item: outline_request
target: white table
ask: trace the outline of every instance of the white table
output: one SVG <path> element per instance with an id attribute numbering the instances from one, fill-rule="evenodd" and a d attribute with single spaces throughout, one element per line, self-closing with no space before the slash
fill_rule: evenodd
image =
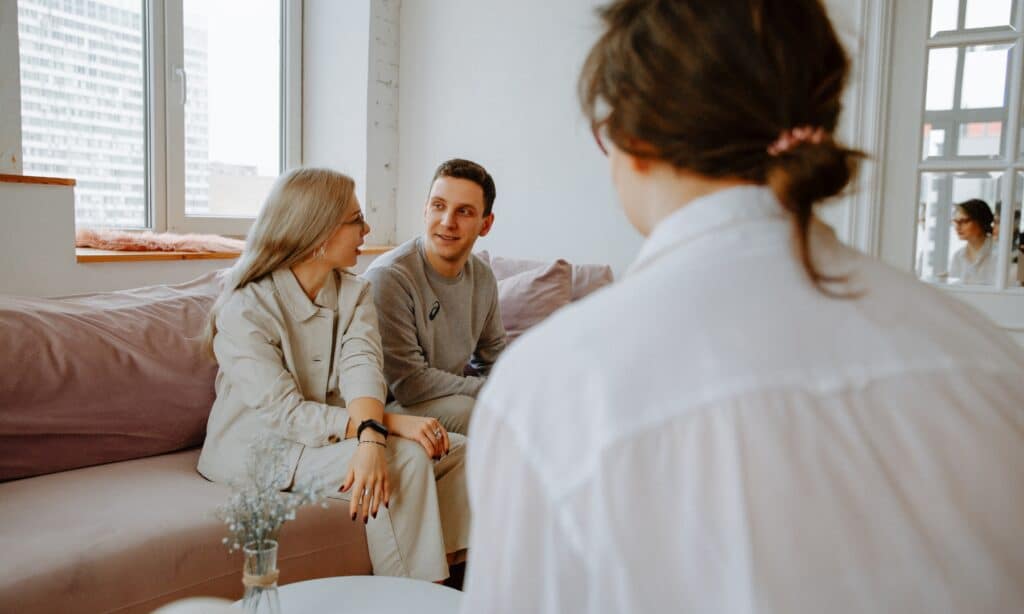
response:
<path id="1" fill-rule="evenodd" d="M 303 581 L 280 586 L 278 590 L 282 614 L 335 614 L 358 613 L 387 614 L 458 614 L 461 605 L 462 593 L 454 589 L 428 582 L 402 578 L 379 576 L 343 576 Z"/>

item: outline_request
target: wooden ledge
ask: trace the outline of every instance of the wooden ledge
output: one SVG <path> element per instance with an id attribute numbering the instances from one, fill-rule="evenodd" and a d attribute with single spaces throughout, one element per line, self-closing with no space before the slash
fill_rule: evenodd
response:
<path id="1" fill-rule="evenodd" d="M 88 248 L 76 248 L 76 262 L 81 263 L 120 262 L 155 261 L 180 260 L 232 260 L 238 257 L 240 253 L 224 252 L 192 252 L 170 251 L 126 251 L 104 250 Z"/>
<path id="2" fill-rule="evenodd" d="M 361 255 L 378 255 L 386 253 L 397 247 L 390 245 L 365 245 L 360 248 Z"/>
<path id="3" fill-rule="evenodd" d="M 70 186 L 72 187 L 76 185 L 76 180 L 69 178 L 42 177 L 36 176 L 19 175 L 9 174 L 0 174 L 0 182 L 51 185 Z"/>
<path id="4" fill-rule="evenodd" d="M 88 248 L 76 248 L 76 262 L 81 263 L 121 262 L 184 260 L 234 260 L 241 254 L 232 252 L 192 252 L 170 251 L 119 251 Z M 390 251 L 395 246 L 364 246 L 361 250 L 364 255 L 378 255 Z"/>

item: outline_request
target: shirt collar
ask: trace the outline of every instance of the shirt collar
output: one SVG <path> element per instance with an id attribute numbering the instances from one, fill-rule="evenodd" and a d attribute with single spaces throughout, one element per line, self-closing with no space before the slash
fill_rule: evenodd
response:
<path id="1" fill-rule="evenodd" d="M 292 272 L 288 267 L 281 267 L 273 272 L 272 276 L 276 289 L 293 317 L 298 321 L 304 321 L 316 315 L 321 307 L 336 311 L 338 303 L 338 295 L 337 272 L 332 272 L 328 277 L 318 295 L 315 303 L 308 298 Z"/>
<path id="2" fill-rule="evenodd" d="M 993 244 L 991 237 L 985 239 L 985 241 L 983 245 L 976 254 L 976 257 L 974 262 L 967 261 L 970 266 L 980 266 L 990 255 L 992 250 Z"/>
<path id="3" fill-rule="evenodd" d="M 654 229 L 642 245 L 638 255 L 627 271 L 627 276 L 645 267 L 666 253 L 700 238 L 723 231 L 736 224 L 753 220 L 785 216 L 785 211 L 769 187 L 745 185 L 726 189 L 693 200 L 663 219 Z"/>

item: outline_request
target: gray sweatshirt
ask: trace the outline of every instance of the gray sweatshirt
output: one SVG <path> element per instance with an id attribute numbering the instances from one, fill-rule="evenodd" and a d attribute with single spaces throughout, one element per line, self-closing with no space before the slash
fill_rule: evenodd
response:
<path id="1" fill-rule="evenodd" d="M 475 255 L 471 255 L 459 277 L 447 278 L 438 274 L 426 260 L 422 237 L 417 237 L 376 259 L 363 275 L 372 285 L 383 345 L 385 377 L 396 400 L 404 407 L 440 397 L 458 394 L 476 397 L 484 382 L 486 375 L 507 343 L 500 316 L 496 280 L 490 268 Z M 464 376 L 467 366 L 476 374 Z"/>

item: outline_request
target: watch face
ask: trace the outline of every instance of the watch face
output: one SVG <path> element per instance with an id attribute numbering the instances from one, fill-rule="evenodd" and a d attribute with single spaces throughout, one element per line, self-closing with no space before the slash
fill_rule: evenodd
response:
<path id="1" fill-rule="evenodd" d="M 362 422 L 357 430 L 357 438 L 364 429 L 369 428 L 381 434 L 386 438 L 389 434 L 387 427 L 379 421 L 372 419 L 367 419 Z"/>

